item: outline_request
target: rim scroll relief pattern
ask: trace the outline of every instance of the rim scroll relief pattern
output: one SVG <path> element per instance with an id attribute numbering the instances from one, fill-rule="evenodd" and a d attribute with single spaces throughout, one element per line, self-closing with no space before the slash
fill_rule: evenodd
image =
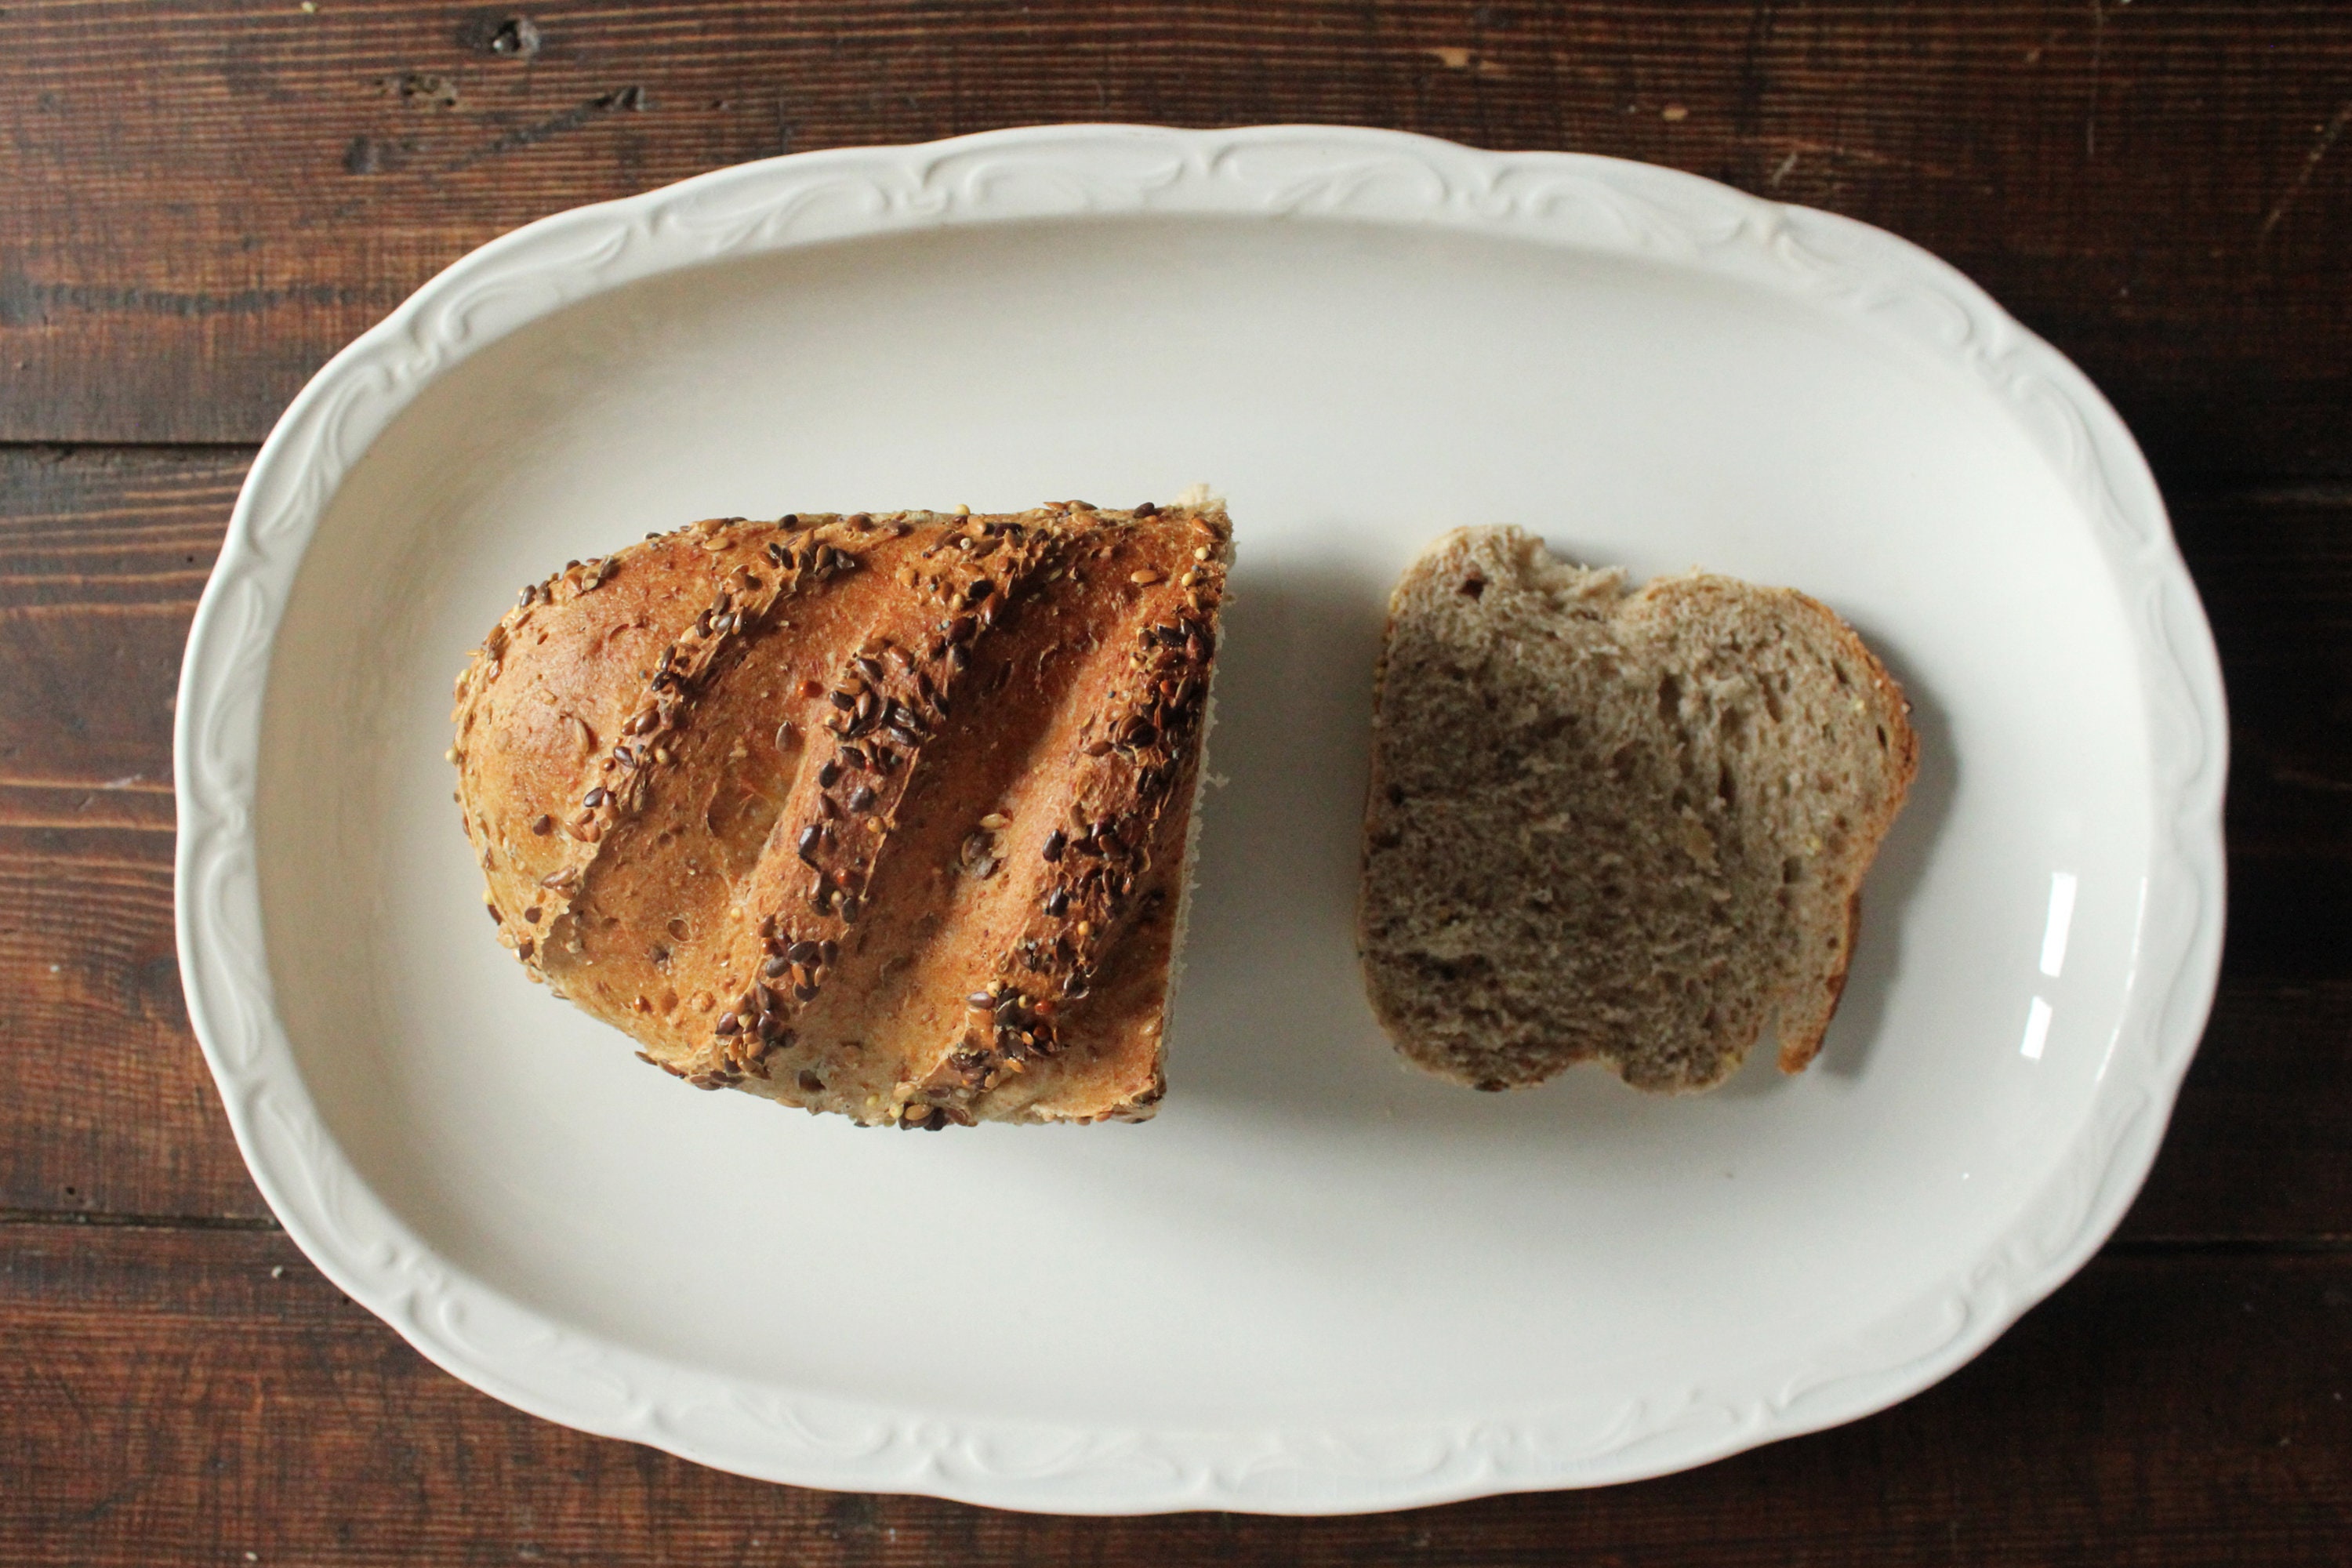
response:
<path id="1" fill-rule="evenodd" d="M 1969 1359 L 2088 1259 L 2119 1220 L 2147 1171 L 2210 1005 L 2219 960 L 2223 898 L 2220 816 L 2226 740 L 2221 680 L 2210 635 L 2144 460 L 2118 418 L 2080 372 L 1944 262 L 1882 230 L 1649 165 L 1565 153 L 1495 154 L 1401 133 L 1306 126 L 1213 132 L 1074 125 L 1000 132 L 920 146 L 818 152 L 724 170 L 635 197 L 562 213 L 502 237 L 452 266 L 331 362 L 293 402 L 253 466 L 189 640 L 176 719 L 177 937 L 192 1016 L 249 1166 L 290 1235 L 331 1279 L 450 1373 L 532 1414 L 755 1477 L 832 1488 L 931 1493 L 994 1506 L 1098 1514 L 1202 1507 L 1314 1514 L 1402 1507 L 1506 1491 L 1609 1483 L 1671 1471 L 1873 1412 L 1925 1388 Z M 268 653 L 303 552 L 334 491 L 373 441 L 433 377 L 486 344 L 573 300 L 684 265 L 860 236 L 1030 218 L 1199 214 L 1446 227 L 1701 269 L 1803 300 L 1967 370 L 2002 402 L 2075 495 L 2127 606 L 2146 701 L 2158 819 L 2126 1017 L 2086 1122 L 2056 1173 L 1991 1247 L 1921 1299 L 1851 1342 L 1811 1348 L 1730 1385 L 1693 1384 L 1615 1407 L 1552 1401 L 1407 1427 L 1170 1431 L 966 1421 L 735 1383 L 557 1327 L 447 1267 L 366 1188 L 318 1116 L 274 1009 L 257 877 L 254 802 Z"/>

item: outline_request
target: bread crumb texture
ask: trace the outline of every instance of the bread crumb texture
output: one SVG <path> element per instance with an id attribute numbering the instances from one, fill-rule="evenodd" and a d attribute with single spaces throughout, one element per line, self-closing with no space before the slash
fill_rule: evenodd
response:
<path id="1" fill-rule="evenodd" d="M 1839 998 L 1856 934 L 1859 886 L 1916 772 L 1916 742 L 1900 689 L 1849 626 L 1805 595 L 1695 572 L 1632 588 L 1622 570 L 1586 570 L 1555 558 L 1536 536 L 1506 528 L 1457 530 L 1433 543 L 1395 589 L 1379 679 L 1359 936 L 1373 1009 L 1407 1058 L 1435 1074 L 1487 1090 L 1538 1084 L 1579 1061 L 1597 1060 L 1640 1089 L 1689 1092 L 1721 1083 L 1769 1031 L 1788 1073 L 1811 1061 Z"/>
<path id="2" fill-rule="evenodd" d="M 642 1059 L 687 1082 L 898 1127 L 1145 1119 L 1165 1089 L 1161 1033 L 1231 533 L 1221 506 L 1108 510 L 1070 501 L 1010 515 L 919 512 L 706 520 L 530 584 L 457 679 L 457 799 L 497 934 L 538 982 L 636 1039 Z"/>

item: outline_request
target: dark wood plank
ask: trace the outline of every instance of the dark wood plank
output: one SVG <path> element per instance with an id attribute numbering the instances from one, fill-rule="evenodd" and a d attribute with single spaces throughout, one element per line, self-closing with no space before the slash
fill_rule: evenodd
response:
<path id="1" fill-rule="evenodd" d="M 0 1208 L 260 1216 L 268 1212 L 246 1174 L 185 1020 L 172 921 L 171 714 L 186 631 L 248 455 L 16 450 L 0 451 L 0 1040 L 6 1049 L 10 1092 L 0 1098 Z"/>
<path id="2" fill-rule="evenodd" d="M 2313 984 L 2226 978 L 2154 1169 L 2117 1235 L 2126 1243 L 2157 1239 L 2237 1243 L 2352 1242 L 2352 983 Z"/>
<path id="3" fill-rule="evenodd" d="M 1149 1563 L 1528 1564 L 1578 1562 L 1715 1565 L 1969 1563 L 2337 1563 L 2352 1529 L 2352 1256 L 2132 1258 L 2103 1259 L 1969 1368 L 1922 1397 L 1851 1427 L 1769 1447 L 1696 1472 L 1606 1491 L 1528 1496 L 1359 1519 L 1286 1521 L 1218 1515 L 1091 1521 L 1013 1515 L 927 1500 L 844 1496 L 761 1486 L 508 1411 L 432 1368 L 316 1275 L 277 1234 L 14 1224 L 0 1232 L 0 1560 L 30 1567 L 188 1562 L 404 1564 L 424 1562 L 919 1563 Z"/>
<path id="4" fill-rule="evenodd" d="M 0 1099 L 0 1208 L 249 1217 L 267 1214 L 237 1159 L 182 1012 L 171 922 L 169 720 L 179 648 L 246 458 L 242 453 L 59 452 L 0 450 L 0 668 L 23 673 L 0 686 L 0 1037 L 10 1051 L 13 1093 Z M 2346 931 L 2352 859 L 2352 490 L 2307 489 L 2181 498 L 2179 529 L 2212 611 L 2236 704 L 2237 757 L 2231 805 L 2235 910 L 2225 986 L 2165 1152 L 2125 1235 L 2243 1241 L 2352 1236 L 2352 943 Z"/>
<path id="5" fill-rule="evenodd" d="M 118 792 L 170 792 L 169 751 L 172 707 L 188 623 L 205 582 L 250 453 L 121 451 L 0 450 L 0 665 L 9 676 L 0 686 L 0 787 L 51 790 L 97 787 Z M 50 809 L 79 811 L 77 796 Z"/>
<path id="6" fill-rule="evenodd" d="M 1654 160 L 1885 225 L 1950 257 L 2084 364 L 2115 397 L 2167 476 L 2352 474 L 2352 312 L 2342 308 L 2352 240 L 2352 10 L 2290 0 L 1993 0 L 1964 6 L 1659 0 L 1487 5 L 1465 0 L 1220 0 L 1211 5 L 958 0 L 901 5 L 554 1 L 530 8 L 532 47 L 499 49 L 499 13 L 373 0 L 187 0 L 136 6 L 35 0 L 0 9 L 0 50 L 17 86 L 0 105 L 0 439 L 255 440 L 311 369 L 445 263 L 522 220 L 787 149 L 919 140 L 1011 123 L 1114 119 L 1205 125 L 1292 120 L 1394 126 L 1501 148 L 1568 148 Z"/>
<path id="7" fill-rule="evenodd" d="M 2155 1172 L 2121 1233 L 2126 1237 L 2352 1237 L 2352 486 L 2327 485 L 2173 497 L 2175 528 L 2216 632 L 2231 705 L 2232 754 L 2228 808 L 2230 926 L 2221 993 Z"/>
<path id="8" fill-rule="evenodd" d="M 2352 486 L 2299 486 L 2174 500 L 2177 531 L 2221 643 L 2231 699 L 2233 755 L 2228 816 L 2232 860 L 2231 962 L 2233 973 L 2306 983 L 2352 973 Z"/>

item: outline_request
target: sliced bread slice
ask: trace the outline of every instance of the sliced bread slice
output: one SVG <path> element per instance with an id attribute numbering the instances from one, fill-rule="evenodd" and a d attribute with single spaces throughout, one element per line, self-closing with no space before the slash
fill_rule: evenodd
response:
<path id="1" fill-rule="evenodd" d="M 1435 1074 L 1487 1090 L 1534 1084 L 1591 1058 L 1641 1089 L 1686 1092 L 1719 1084 L 1769 1030 L 1784 1072 L 1798 1072 L 1814 1057 L 1838 1001 L 1857 931 L 1859 886 L 1916 772 L 1916 742 L 1900 689 L 1853 630 L 1805 595 L 1701 574 L 1660 578 L 1633 592 L 1622 570 L 1586 570 L 1559 560 L 1533 535 L 1503 528 L 1458 530 L 1433 542 L 1395 589 L 1379 677 L 1359 936 L 1373 1009 L 1405 1057 Z"/>

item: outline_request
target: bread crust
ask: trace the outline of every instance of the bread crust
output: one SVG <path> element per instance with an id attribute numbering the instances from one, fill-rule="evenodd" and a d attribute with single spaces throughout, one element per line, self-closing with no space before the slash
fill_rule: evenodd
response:
<path id="1" fill-rule="evenodd" d="M 499 936 L 536 979 L 637 1039 L 641 1058 L 702 1089 L 732 1088 L 872 1124 L 933 1128 L 983 1120 L 1082 1121 L 1147 1117 L 1165 1087 L 1160 1029 L 1231 534 L 1221 507 L 1104 510 L 1076 502 L 994 516 L 920 512 L 709 520 L 565 569 L 530 587 L 477 651 L 457 684 L 457 799 Z"/>
<path id="2" fill-rule="evenodd" d="M 1812 597 L 1699 573 L 1661 578 L 1631 591 L 1622 572 L 1574 568 L 1516 529 L 1462 529 L 1435 540 L 1394 589 L 1376 677 L 1374 754 L 1368 789 L 1358 935 L 1372 1010 L 1402 1055 L 1428 1071 L 1475 1088 L 1496 1089 L 1540 1083 L 1580 1060 L 1598 1060 L 1637 1088 L 1677 1093 L 1706 1089 L 1727 1078 L 1759 1037 L 1775 1037 L 1780 1069 L 1794 1074 L 1814 1059 L 1843 992 L 1860 925 L 1860 883 L 1917 774 L 1918 743 L 1900 687 L 1853 630 Z M 1725 947 L 1696 969 L 1633 952 L 1591 956 L 1629 940 L 1625 924 L 1560 926 L 1583 973 L 1663 976 L 1661 991 L 1699 995 L 1706 1038 L 1643 1039 L 1595 995 L 1583 1016 L 1554 994 L 1544 1015 L 1569 1026 L 1549 1029 L 1503 999 L 1539 989 L 1526 974 L 1496 973 L 1507 946 L 1537 920 L 1496 905 L 1480 889 L 1428 895 L 1454 900 L 1437 927 L 1410 906 L 1424 889 L 1397 868 L 1432 864 L 1426 835 L 1474 823 L 1492 838 L 1509 829 L 1503 800 L 1528 801 L 1524 774 L 1490 797 L 1471 783 L 1450 779 L 1435 816 L 1412 792 L 1427 788 L 1426 736 L 1407 732 L 1394 665 L 1409 631 L 1419 637 L 1411 682 L 1443 685 L 1459 717 L 1451 739 L 1469 755 L 1512 750 L 1516 724 L 1558 734 L 1581 721 L 1604 727 L 1622 752 L 1664 747 L 1655 777 L 1689 784 L 1686 752 L 1622 727 L 1654 700 L 1641 680 L 1657 679 L 1660 711 L 1701 674 L 1643 663 L 1692 626 L 1726 623 L 1738 615 L 1773 625 L 1790 643 L 1817 649 L 1861 735 L 1881 727 L 1868 784 L 1834 796 L 1835 830 L 1805 851 L 1801 879 L 1815 887 L 1804 907 L 1834 909 L 1807 929 L 1755 934 L 1751 961 L 1782 935 L 1790 942 L 1777 980 L 1752 994 L 1723 995 L 1720 1023 L 1706 988 L 1724 985 Z M 1568 693 L 1501 692 L 1475 669 L 1433 668 L 1433 649 L 1475 665 L 1509 640 L 1492 625 L 1479 631 L 1476 608 L 1501 599 L 1541 638 L 1588 649 L 1609 675 L 1595 690 L 1635 671 L 1637 695 L 1608 698 L 1605 711 L 1577 712 Z M 1642 855 L 1588 823 L 1581 831 L 1604 860 L 1624 848 L 1626 863 L 1678 866 L 1680 882 L 1701 889 L 1731 842 L 1715 799 L 1691 800 L 1676 789 L 1681 816 L 1632 823 L 1653 845 L 1691 838 L 1698 859 Z M 1668 808 L 1663 790 L 1612 799 L 1586 780 L 1543 808 L 1597 817 Z M 1738 676 L 1712 664 L 1705 674 L 1728 689 Z M 1535 874 L 1480 868 L 1502 881 Z M 1751 916 L 1787 918 L 1749 902 Z M 1534 889 L 1550 910 L 1550 888 Z"/>

